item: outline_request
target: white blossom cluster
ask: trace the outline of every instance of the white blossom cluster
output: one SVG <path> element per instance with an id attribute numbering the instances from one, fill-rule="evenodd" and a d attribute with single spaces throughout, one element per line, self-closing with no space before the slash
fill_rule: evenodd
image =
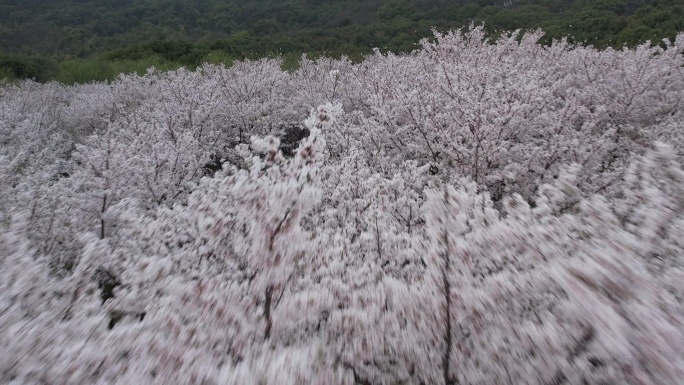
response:
<path id="1" fill-rule="evenodd" d="M 0 84 L 0 384 L 674 384 L 684 380 L 684 33 L 672 42 L 620 50 L 572 46 L 561 40 L 548 47 L 537 44 L 542 33 L 508 34 L 491 43 L 480 27 L 438 35 L 413 53 L 399 56 L 377 52 L 356 65 L 345 59 L 302 59 L 299 70 L 282 72 L 279 60 L 244 61 L 234 65 L 120 76 L 115 82 L 68 86 L 27 81 Z"/>

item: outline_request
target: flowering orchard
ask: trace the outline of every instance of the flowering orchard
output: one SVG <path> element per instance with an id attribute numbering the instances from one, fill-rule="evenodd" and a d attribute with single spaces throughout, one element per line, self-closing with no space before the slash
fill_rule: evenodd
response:
<path id="1" fill-rule="evenodd" d="M 115 82 L 70 86 L 21 82 L 0 84 L 0 351 L 0 383 L 31 384 L 677 384 L 684 376 L 684 36 L 673 42 L 621 50 L 572 46 L 561 40 L 548 47 L 537 44 L 542 33 L 510 34 L 490 43 L 480 27 L 438 35 L 410 55 L 374 54 L 358 65 L 343 60 L 303 58 L 298 71 L 282 72 L 279 60 L 244 61 L 229 68 L 207 65 L 197 69 L 120 76 Z"/>

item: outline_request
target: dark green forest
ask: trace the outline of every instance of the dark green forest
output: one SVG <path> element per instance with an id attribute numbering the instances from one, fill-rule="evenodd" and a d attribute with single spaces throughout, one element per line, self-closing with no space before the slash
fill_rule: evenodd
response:
<path id="1" fill-rule="evenodd" d="M 432 36 L 432 28 L 442 31 L 482 23 L 494 37 L 498 31 L 542 28 L 546 33 L 543 43 L 566 36 L 572 43 L 619 47 L 675 37 L 676 33 L 684 30 L 684 2 L 677 0 L 392 0 L 194 0 L 0 0 L 0 78 L 33 78 L 39 81 L 57 80 L 66 83 L 74 83 L 111 79 L 121 72 L 143 72 L 152 65 L 162 70 L 182 66 L 192 68 L 205 62 L 230 64 L 235 60 L 282 55 L 286 69 L 296 68 L 301 53 L 338 57 L 344 55 L 355 61 L 372 52 L 373 48 L 397 53 L 413 51 L 421 38 Z"/>

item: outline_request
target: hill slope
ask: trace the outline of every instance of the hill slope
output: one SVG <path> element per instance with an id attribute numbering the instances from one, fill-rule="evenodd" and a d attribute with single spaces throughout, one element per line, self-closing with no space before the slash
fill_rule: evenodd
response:
<path id="1" fill-rule="evenodd" d="M 541 28 L 547 32 L 546 41 L 568 35 L 573 42 L 586 42 L 599 47 L 627 44 L 634 45 L 649 39 L 673 38 L 678 31 L 684 30 L 684 5 L 676 0 L 476 0 L 417 0 L 364 1 L 276 0 L 200 0 L 189 2 L 177 0 L 150 0 L 146 1 L 120 0 L 105 1 L 91 0 L 0 0 L 0 56 L 0 65 L 17 78 L 43 71 L 38 77 L 55 78 L 55 68 L 48 72 L 46 63 L 17 63 L 16 56 L 47 59 L 54 63 L 74 59 L 92 58 L 111 51 L 106 60 L 149 60 L 145 63 L 194 66 L 205 61 L 214 62 L 278 54 L 324 53 L 333 56 L 346 55 L 358 60 L 374 47 L 394 52 L 412 51 L 420 39 L 432 35 L 431 28 L 445 30 L 465 26 L 472 22 L 484 22 L 490 31 Z M 184 42 L 163 48 L 147 45 L 159 41 Z M 7 55 L 14 55 L 13 61 L 7 59 Z"/>

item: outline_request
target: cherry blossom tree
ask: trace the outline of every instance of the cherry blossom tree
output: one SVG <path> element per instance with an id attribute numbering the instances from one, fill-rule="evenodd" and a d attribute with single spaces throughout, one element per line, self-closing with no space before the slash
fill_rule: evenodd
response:
<path id="1" fill-rule="evenodd" d="M 506 33 L 490 41 L 480 26 L 468 30 L 438 33 L 410 55 L 375 53 L 356 65 L 345 59 L 306 59 L 291 74 L 280 69 L 280 60 L 243 61 L 232 65 L 121 76 L 113 82 L 71 86 L 25 82 L 0 84 L 0 347 L 0 383 L 359 384 L 674 384 L 684 376 L 683 148 L 684 34 L 671 42 L 620 50 L 573 46 L 562 40 L 545 47 L 537 44 L 542 32 Z M 283 130 L 300 133 L 283 139 Z"/>

